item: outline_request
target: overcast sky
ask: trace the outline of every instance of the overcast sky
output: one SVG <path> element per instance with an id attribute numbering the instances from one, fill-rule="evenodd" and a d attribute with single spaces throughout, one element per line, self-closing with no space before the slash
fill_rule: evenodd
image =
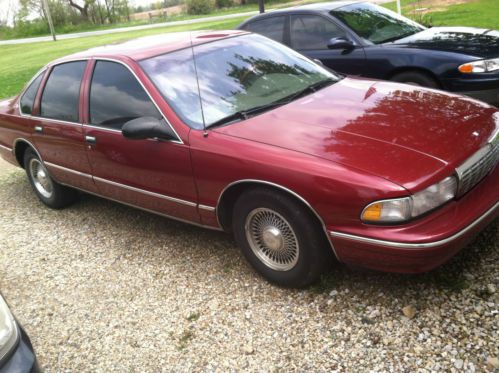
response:
<path id="1" fill-rule="evenodd" d="M 15 13 L 19 6 L 19 0 L 0 0 L 0 20 L 4 21 L 7 20 L 10 24 Z M 131 6 L 146 5 L 156 2 L 158 0 L 129 0 L 129 3 Z M 80 0 L 79 3 L 83 4 L 83 0 Z M 38 0 L 41 1 L 43 0 Z"/>

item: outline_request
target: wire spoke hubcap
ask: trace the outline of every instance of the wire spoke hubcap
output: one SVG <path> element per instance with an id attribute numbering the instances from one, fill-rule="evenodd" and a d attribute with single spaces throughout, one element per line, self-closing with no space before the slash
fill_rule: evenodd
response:
<path id="1" fill-rule="evenodd" d="M 266 208 L 257 208 L 250 212 L 246 219 L 245 227 L 246 237 L 251 248 L 254 253 L 264 264 L 272 269 L 279 271 L 286 271 L 290 270 L 296 265 L 299 255 L 299 247 L 297 238 L 291 226 L 285 218 L 273 210 Z"/>
<path id="2" fill-rule="evenodd" d="M 38 159 L 34 158 L 29 163 L 30 174 L 32 178 L 34 185 L 36 189 L 43 197 L 48 198 L 52 197 L 53 190 L 53 186 L 52 181 L 49 176 L 47 171 L 41 162 Z"/>

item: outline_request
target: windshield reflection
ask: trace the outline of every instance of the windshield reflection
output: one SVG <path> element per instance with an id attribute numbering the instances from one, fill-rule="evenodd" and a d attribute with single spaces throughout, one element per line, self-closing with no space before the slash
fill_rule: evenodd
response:
<path id="1" fill-rule="evenodd" d="M 245 35 L 200 45 L 194 47 L 194 58 L 184 50 L 155 57 L 141 62 L 142 66 L 157 86 L 165 98 L 183 120 L 193 128 L 200 129 L 235 113 L 276 102 L 323 80 L 338 80 L 339 77 L 312 62 L 305 57 L 280 44 L 258 35 Z M 197 71 L 197 85 L 195 81 Z M 183 58 L 179 59 L 181 53 Z"/>

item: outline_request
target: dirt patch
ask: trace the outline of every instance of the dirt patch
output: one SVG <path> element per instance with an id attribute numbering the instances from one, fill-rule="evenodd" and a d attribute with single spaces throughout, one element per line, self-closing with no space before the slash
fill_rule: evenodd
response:
<path id="1" fill-rule="evenodd" d="M 446 11 L 449 6 L 454 5 L 468 3 L 475 0 L 420 0 L 412 2 L 410 5 L 405 6 L 406 9 L 410 9 L 410 14 L 424 14 L 430 12 Z"/>

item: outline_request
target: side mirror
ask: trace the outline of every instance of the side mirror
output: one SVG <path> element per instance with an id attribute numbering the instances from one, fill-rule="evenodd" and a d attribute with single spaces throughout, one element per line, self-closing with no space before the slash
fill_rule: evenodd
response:
<path id="1" fill-rule="evenodd" d="M 342 37 L 336 37 L 338 38 L 334 38 L 330 39 L 327 45 L 328 49 L 337 49 L 350 50 L 354 48 L 355 47 L 353 43 L 349 40 L 346 39 Z"/>
<path id="2" fill-rule="evenodd" d="M 151 117 L 140 117 L 129 121 L 124 124 L 122 128 L 122 133 L 124 137 L 130 139 L 141 140 L 151 138 L 155 138 L 169 140 L 176 138 L 176 137 L 172 130 L 161 121 L 155 118 Z"/>

